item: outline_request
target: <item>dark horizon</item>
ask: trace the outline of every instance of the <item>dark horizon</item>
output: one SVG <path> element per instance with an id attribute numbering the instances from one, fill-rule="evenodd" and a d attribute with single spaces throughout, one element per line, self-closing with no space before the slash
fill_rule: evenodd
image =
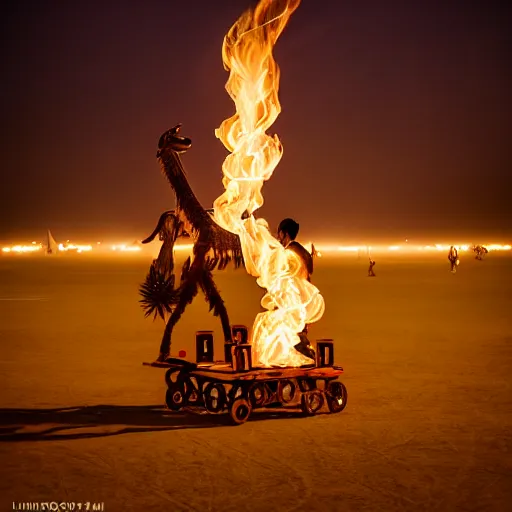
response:
<path id="1" fill-rule="evenodd" d="M 511 169 L 510 152 L 510 10 L 501 2 L 434 1 L 422 6 L 395 1 L 386 3 L 333 2 L 324 4 L 303 0 L 278 42 L 274 54 L 281 71 L 281 114 L 269 133 L 277 133 L 284 146 L 283 159 L 263 190 L 265 205 L 256 213 L 275 227 L 281 218 L 291 216 L 301 224 L 301 239 L 390 241 L 410 239 L 494 241 L 504 243 L 512 239 L 512 209 L 506 176 Z M 219 0 L 214 3 L 196 2 L 179 11 L 168 1 L 156 0 L 146 3 L 110 0 L 101 4 L 19 1 L 4 9 L 2 37 L 2 106 L 3 118 L 0 240 L 43 239 L 48 227 L 58 240 L 142 239 L 151 232 L 161 212 L 174 206 L 174 194 L 161 174 L 154 154 L 160 133 L 181 121 L 184 134 L 192 138 L 193 146 L 183 159 L 192 187 L 206 209 L 223 192 L 221 166 L 227 152 L 213 132 L 235 109 L 224 87 L 227 77 L 221 58 L 222 39 L 231 25 L 252 2 L 241 0 Z"/>

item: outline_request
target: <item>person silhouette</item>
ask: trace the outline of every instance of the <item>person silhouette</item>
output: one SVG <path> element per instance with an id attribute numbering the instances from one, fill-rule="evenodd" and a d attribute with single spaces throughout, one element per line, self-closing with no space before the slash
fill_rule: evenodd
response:
<path id="1" fill-rule="evenodd" d="M 299 224 L 294 220 L 290 218 L 286 218 L 279 223 L 278 230 L 278 240 L 286 249 L 292 251 L 298 255 L 303 264 L 301 271 L 301 275 L 310 282 L 313 271 L 313 256 L 296 240 L 299 230 Z M 308 329 L 307 323 L 302 332 L 298 333 L 301 342 L 294 347 L 297 351 L 309 358 L 315 359 L 316 355 L 307 337 Z"/>
<path id="2" fill-rule="evenodd" d="M 456 272 L 456 268 L 459 262 L 458 257 L 458 252 L 456 247 L 455 246 L 451 246 L 448 253 L 448 258 L 451 264 L 451 272 L 454 273 Z"/>
<path id="3" fill-rule="evenodd" d="M 376 262 L 370 257 L 369 258 L 369 262 L 368 277 L 374 277 L 376 276 L 373 270 L 373 268 Z"/>

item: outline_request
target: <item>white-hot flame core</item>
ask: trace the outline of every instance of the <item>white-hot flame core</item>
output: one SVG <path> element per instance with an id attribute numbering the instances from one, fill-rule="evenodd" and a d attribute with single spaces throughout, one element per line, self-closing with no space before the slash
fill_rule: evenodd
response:
<path id="1" fill-rule="evenodd" d="M 300 0 L 288 0 L 280 3 L 283 7 L 276 13 L 278 1 L 262 0 L 255 9 L 246 11 L 225 36 L 222 54 L 225 67 L 230 73 L 226 88 L 236 106 L 236 114 L 224 121 L 215 133 L 231 153 L 224 161 L 223 168 L 225 192 L 214 202 L 214 218 L 224 228 L 239 235 L 248 273 L 257 278 L 258 285 L 268 291 L 260 302 L 266 310 L 256 316 L 251 336 L 255 363 L 265 366 L 298 366 L 312 361 L 293 349 L 300 340 L 297 333 L 302 331 L 306 325 L 318 321 L 324 313 L 324 301 L 317 288 L 307 280 L 302 261 L 294 252 L 285 249 L 271 233 L 265 219 L 255 219 L 252 215 L 263 203 L 262 189 L 264 182 L 270 179 L 282 156 L 282 147 L 277 135 L 272 137 L 265 134 L 282 110 L 278 99 L 279 69 L 272 55 L 274 45 Z M 242 219 L 244 212 L 250 213 L 249 218 Z"/>

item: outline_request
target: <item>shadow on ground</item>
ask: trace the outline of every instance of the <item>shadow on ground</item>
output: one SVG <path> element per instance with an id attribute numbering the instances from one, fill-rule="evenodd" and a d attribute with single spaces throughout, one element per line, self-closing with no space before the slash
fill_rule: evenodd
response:
<path id="1" fill-rule="evenodd" d="M 130 433 L 164 431 L 197 428 L 210 428 L 230 425 L 228 414 L 215 415 L 206 413 L 201 414 L 191 411 L 175 412 L 167 410 L 160 405 L 134 406 L 103 405 L 46 409 L 0 409 L 0 442 L 68 440 L 110 436 Z M 297 418 L 302 414 L 298 411 L 284 410 L 263 410 L 253 412 L 249 421 L 291 418 Z"/>

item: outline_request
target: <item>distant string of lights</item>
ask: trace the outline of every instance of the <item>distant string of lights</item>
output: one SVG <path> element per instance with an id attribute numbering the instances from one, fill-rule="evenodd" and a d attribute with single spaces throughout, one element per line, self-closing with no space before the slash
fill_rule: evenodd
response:
<path id="1" fill-rule="evenodd" d="M 323 246 L 319 245 L 318 248 L 324 252 L 348 252 L 359 253 L 363 252 L 367 253 L 378 252 L 408 252 L 432 252 L 436 251 L 441 252 L 447 252 L 452 245 L 460 252 L 464 252 L 473 251 L 474 245 L 470 244 L 448 245 L 440 244 L 416 246 L 408 244 L 404 246 L 397 245 L 387 246 L 347 246 L 327 245 Z M 508 244 L 504 245 L 498 244 L 483 244 L 488 251 L 508 251 L 512 250 L 512 246 Z"/>
<path id="2" fill-rule="evenodd" d="M 318 257 L 323 253 L 353 253 L 368 255 L 373 253 L 392 252 L 410 253 L 413 252 L 446 252 L 450 249 L 450 245 L 439 244 L 416 246 L 407 243 L 406 245 L 376 246 L 361 245 L 357 246 L 329 245 L 315 245 Z M 69 252 L 77 253 L 102 252 L 110 251 L 118 253 L 135 253 L 143 250 L 143 246 L 125 243 L 112 245 L 105 250 L 101 242 L 97 242 L 96 247 L 92 245 L 73 244 L 74 243 L 59 243 L 56 252 L 60 252 L 64 253 Z M 5 246 L 1 249 L 3 254 L 16 253 L 14 254 L 45 252 L 46 248 L 42 243 L 34 242 L 28 245 L 19 244 L 10 246 Z M 508 244 L 503 244 L 484 244 L 488 251 L 508 251 L 512 250 L 512 246 Z M 458 244 L 453 246 L 460 252 L 464 252 L 473 251 L 474 244 Z M 183 244 L 174 246 L 176 251 L 189 251 L 193 249 L 193 244 Z M 312 247 L 311 242 L 305 247 Z"/>

